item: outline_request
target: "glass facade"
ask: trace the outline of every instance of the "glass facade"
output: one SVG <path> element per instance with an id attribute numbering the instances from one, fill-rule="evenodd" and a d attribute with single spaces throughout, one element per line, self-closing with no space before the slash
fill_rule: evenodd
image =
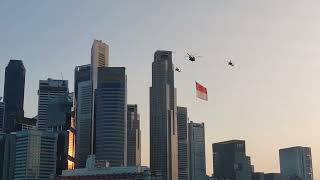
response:
<path id="1" fill-rule="evenodd" d="M 295 177 L 300 178 L 304 180 L 313 180 L 313 170 L 312 161 L 311 148 L 309 147 L 290 147 L 292 148 L 288 148 L 279 150 L 280 160 L 280 169 L 284 180 L 288 180 Z"/>
<path id="2" fill-rule="evenodd" d="M 154 173 L 162 177 L 161 180 L 174 180 L 178 179 L 178 154 L 177 121 L 176 113 L 177 109 L 176 104 L 176 90 L 174 86 L 174 66 L 172 62 L 172 51 L 156 51 L 154 55 L 154 61 L 152 64 L 152 85 L 150 88 L 150 167 Z"/>
<path id="3" fill-rule="evenodd" d="M 95 134 L 96 138 L 95 154 L 97 160 L 105 160 L 109 162 L 111 166 L 127 166 L 127 83 L 125 71 L 125 68 L 121 67 L 100 67 L 98 70 L 98 85 L 96 90 L 95 105 L 95 118 L 96 116 L 95 125 L 96 132 Z"/>
<path id="4" fill-rule="evenodd" d="M 141 140 L 140 121 L 140 116 L 138 112 L 138 106 L 136 105 L 128 105 L 127 108 L 127 157 L 127 165 L 130 166 L 134 166 L 141 165 Z"/>
<path id="5" fill-rule="evenodd" d="M 188 142 L 188 121 L 187 108 L 185 107 L 177 107 L 177 113 L 178 133 L 178 150 L 179 176 L 179 180 L 188 180 L 189 178 L 189 165 Z"/>
<path id="6" fill-rule="evenodd" d="M 195 123 L 191 121 L 188 125 L 188 130 L 189 150 L 189 179 L 192 180 L 205 180 L 206 178 L 206 168 L 205 147 L 205 134 L 204 123 Z"/>
<path id="7" fill-rule="evenodd" d="M 227 141 L 213 144 L 212 146 L 213 150 L 213 157 L 214 177 L 218 180 L 223 180 L 227 178 L 231 180 L 247 180 L 252 178 L 252 169 L 250 157 L 246 156 L 246 150 L 245 141 L 239 140 L 230 140 L 232 141 Z"/>
<path id="8" fill-rule="evenodd" d="M 47 180 L 51 176 L 55 174 L 56 164 L 56 142 L 57 138 L 54 133 L 38 131 L 34 130 L 27 130 L 21 131 L 16 133 L 16 151 L 14 177 L 15 180 L 32 180 L 36 179 L 41 180 Z"/>
<path id="9" fill-rule="evenodd" d="M 76 145 L 76 160 L 77 168 L 84 168 L 85 166 L 88 155 L 90 155 L 91 145 L 91 132 L 92 126 L 91 128 L 92 121 L 91 123 L 92 113 L 92 82 L 90 81 L 83 81 L 78 83 L 77 87 L 78 87 L 77 93 L 76 116 L 77 121 L 76 122 L 76 127 L 77 131 L 76 140 L 77 144 Z"/>

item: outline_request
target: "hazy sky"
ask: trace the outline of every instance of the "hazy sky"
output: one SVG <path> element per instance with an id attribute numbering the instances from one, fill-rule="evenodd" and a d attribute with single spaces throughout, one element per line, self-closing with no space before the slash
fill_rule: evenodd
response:
<path id="1" fill-rule="evenodd" d="M 128 84 L 128 103 L 138 103 L 141 117 L 143 165 L 149 165 L 149 87 L 151 83 L 151 66 L 154 51 L 161 49 L 174 51 L 174 63 L 184 71 L 176 75 L 175 83 L 178 90 L 178 105 L 188 107 L 190 119 L 196 122 L 204 122 L 206 127 L 206 142 L 207 174 L 212 174 L 212 143 L 232 139 L 246 139 L 247 154 L 251 156 L 256 171 L 279 172 L 278 148 L 300 145 L 312 147 L 315 179 L 320 179 L 320 121 L 320 10 L 320 1 L 282 0 L 205 0 L 198 1 L 188 0 L 135 0 L 109 0 L 73 0 L 63 1 L 35 0 L 0 0 L 0 84 L 4 84 L 5 67 L 10 59 L 22 59 L 27 70 L 26 78 L 25 107 L 26 115 L 33 116 L 37 114 L 37 92 L 39 79 L 60 78 L 62 71 L 64 79 L 69 80 L 70 90 L 73 90 L 73 71 L 75 66 L 90 63 L 90 49 L 94 38 L 102 40 L 110 45 L 110 66 L 127 66 Z M 207 86 L 209 93 L 209 103 L 195 99 L 194 81 L 196 80 Z M 190 63 L 185 60 L 185 52 L 199 53 L 204 57 L 197 63 Z M 236 68 L 228 68 L 225 61 L 230 58 L 235 62 Z M 3 86 L 0 86 L 0 94 L 3 94 Z"/>

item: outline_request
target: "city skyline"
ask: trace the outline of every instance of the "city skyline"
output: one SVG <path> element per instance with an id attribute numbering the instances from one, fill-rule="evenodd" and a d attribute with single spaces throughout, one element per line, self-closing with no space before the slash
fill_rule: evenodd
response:
<path id="1" fill-rule="evenodd" d="M 199 122 L 206 122 L 206 153 L 208 175 L 212 172 L 211 143 L 237 138 L 245 139 L 252 162 L 258 171 L 280 172 L 277 149 L 299 145 L 312 147 L 313 151 L 315 178 L 319 177 L 319 146 L 317 142 L 320 112 L 318 112 L 319 102 L 318 94 L 319 90 L 318 61 L 317 42 L 319 26 L 315 23 L 320 14 L 316 11 L 317 3 L 307 5 L 299 2 L 250 2 L 241 4 L 236 2 L 214 2 L 204 1 L 191 8 L 189 1 L 183 5 L 177 2 L 160 4 L 146 3 L 147 11 L 156 18 L 136 20 L 142 15 L 136 12 L 142 8 L 137 5 L 131 4 L 126 6 L 122 3 L 111 3 L 115 9 L 111 14 L 101 12 L 103 7 L 107 7 L 109 3 L 101 3 L 101 7 L 84 3 L 76 4 L 73 16 L 67 13 L 72 3 L 67 3 L 59 16 L 53 18 L 54 12 L 61 4 L 45 2 L 39 3 L 42 10 L 36 10 L 23 1 L 20 7 L 21 12 L 32 12 L 30 16 L 17 15 L 10 17 L 12 22 L 4 21 L 7 25 L 0 37 L 8 44 L 1 43 L 0 54 L 0 84 L 4 84 L 4 69 L 10 59 L 22 59 L 27 70 L 26 78 L 25 109 L 26 116 L 35 116 L 37 111 L 37 81 L 48 78 L 61 79 L 61 71 L 64 79 L 69 80 L 69 84 L 73 84 L 73 67 L 90 63 L 90 47 L 94 38 L 101 39 L 110 45 L 110 65 L 115 66 L 126 66 L 128 70 L 128 103 L 136 103 L 140 106 L 142 139 L 142 154 L 149 154 L 149 127 L 148 98 L 137 98 L 145 96 L 151 83 L 151 66 L 154 50 L 165 49 L 176 51 L 174 61 L 178 65 L 183 65 L 185 74 L 177 74 L 176 79 L 176 86 L 178 90 L 178 105 L 188 107 L 190 119 Z M 208 87 L 210 98 L 208 103 L 194 100 L 193 80 L 199 80 Z M 193 66 L 184 61 L 185 51 L 200 53 L 203 57 L 201 62 Z M 157 29 L 151 28 L 144 29 L 143 23 L 149 26 L 157 20 L 163 23 L 167 20 L 173 29 L 165 27 L 162 33 L 151 33 Z M 105 25 L 118 15 L 117 10 L 121 11 L 128 10 L 132 17 L 126 16 L 118 18 L 119 22 L 112 27 Z M 81 16 L 84 24 L 76 17 L 82 10 L 87 9 L 86 5 L 100 10 L 91 15 L 85 13 Z M 7 16 L 15 3 L 3 3 L 0 19 Z M 57 27 L 36 16 L 46 12 L 52 23 L 59 23 L 63 18 L 66 23 Z M 238 66 L 232 70 L 225 67 L 225 58 L 234 58 Z M 30 27 L 27 22 L 45 24 L 40 30 L 46 32 L 35 34 L 29 32 L 40 26 Z M 160 16 L 156 6 L 167 8 L 168 15 Z M 142 156 L 142 165 L 149 165 L 148 156 Z M 93 15 L 99 17 L 101 21 L 89 22 Z M 299 130 L 305 132 L 304 137 L 293 134 Z M 283 16 L 273 22 L 269 19 L 277 15 Z M 186 30 L 175 37 L 172 32 L 180 32 L 182 28 Z M 133 42 L 138 42 L 142 36 L 143 42 L 135 47 Z M 79 26 L 75 33 L 69 29 L 73 26 Z M 175 9 L 182 14 L 175 18 Z M 94 25 L 94 30 L 84 27 L 88 25 Z M 116 29 L 128 29 L 120 34 Z M 130 31 L 128 27 L 137 24 L 142 27 L 135 26 Z M 184 11 L 195 12 L 193 17 Z M 286 7 L 286 16 L 281 7 Z M 0 89 L 1 97 L 3 93 L 3 85 Z M 26 23 L 16 23 L 25 19 Z M 209 34 L 206 38 L 199 34 Z M 51 31 L 44 31 L 47 27 Z M 192 68 L 198 70 L 193 73 Z M 240 19 L 243 24 L 236 21 Z M 73 86 L 68 87 L 73 91 Z M 127 9 L 131 5 L 132 9 Z"/>

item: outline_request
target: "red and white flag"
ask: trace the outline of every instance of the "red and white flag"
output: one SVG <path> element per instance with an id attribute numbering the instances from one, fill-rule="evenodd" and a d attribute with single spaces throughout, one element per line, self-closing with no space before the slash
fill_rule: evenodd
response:
<path id="1" fill-rule="evenodd" d="M 208 97 L 207 88 L 197 82 L 196 81 L 196 86 L 197 98 L 207 101 L 208 101 Z"/>

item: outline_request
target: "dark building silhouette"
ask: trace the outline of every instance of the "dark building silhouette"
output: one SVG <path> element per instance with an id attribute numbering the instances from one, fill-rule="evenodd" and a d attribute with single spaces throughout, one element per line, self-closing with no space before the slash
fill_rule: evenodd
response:
<path id="1" fill-rule="evenodd" d="M 161 180 L 174 180 L 178 179 L 178 154 L 177 121 L 176 113 L 177 109 L 176 104 L 176 90 L 174 86 L 174 67 L 172 61 L 172 51 L 156 51 L 154 55 L 154 61 L 152 64 L 152 85 L 150 88 L 150 167 L 153 172 L 161 177 Z"/>
<path id="2" fill-rule="evenodd" d="M 16 151 L 16 135 L 12 133 L 11 134 L 1 133 L 0 134 L 0 179 L 3 180 L 13 180 L 14 176 L 15 159 Z"/>
<path id="3" fill-rule="evenodd" d="M 134 166 L 141 165 L 141 139 L 140 120 L 140 116 L 138 112 L 138 107 L 135 103 L 135 105 L 127 105 L 127 166 Z"/>
<path id="4" fill-rule="evenodd" d="M 264 180 L 284 180 L 281 178 L 281 174 L 279 173 L 266 173 L 264 176 Z"/>
<path id="5" fill-rule="evenodd" d="M 95 121 L 96 125 L 95 129 L 95 135 L 96 143 L 95 150 L 96 160 L 105 160 L 109 162 L 111 166 L 127 166 L 127 83 L 125 71 L 125 67 L 98 67 L 98 77 L 97 88 L 95 94 Z"/>
<path id="6" fill-rule="evenodd" d="M 24 102 L 25 77 L 25 75 L 26 71 L 22 61 L 20 60 L 10 60 L 10 61 L 5 71 L 4 97 L 3 101 L 5 104 L 5 111 L 3 124 L 3 128 L 4 132 L 8 133 L 18 131 L 22 129 L 22 125 L 18 123 L 20 122 L 17 120 L 22 118 L 20 117 L 24 117 L 24 112 L 23 108 Z"/>
<path id="7" fill-rule="evenodd" d="M 246 154 L 245 141 L 239 140 L 233 140 L 229 141 L 223 142 L 213 144 L 213 157 L 214 177 L 218 180 L 223 180 L 227 179 L 232 180 L 247 180 L 252 178 L 252 168 L 251 164 L 250 157 L 246 156 Z"/>
<path id="8" fill-rule="evenodd" d="M 264 178 L 265 174 L 261 172 L 256 172 L 252 174 L 252 180 L 264 180 Z"/>
<path id="9" fill-rule="evenodd" d="M 179 175 L 178 179 L 181 180 L 188 180 L 189 178 L 189 163 L 188 144 L 188 117 L 187 108 L 185 107 L 177 107 L 177 113 L 178 133 L 178 161 Z"/>
<path id="10" fill-rule="evenodd" d="M 4 131 L 3 130 L 3 126 L 4 114 L 5 106 L 3 102 L 1 102 L 0 103 L 0 132 Z M 1 97 L 0 96 L 0 101 L 1 101 Z"/>

